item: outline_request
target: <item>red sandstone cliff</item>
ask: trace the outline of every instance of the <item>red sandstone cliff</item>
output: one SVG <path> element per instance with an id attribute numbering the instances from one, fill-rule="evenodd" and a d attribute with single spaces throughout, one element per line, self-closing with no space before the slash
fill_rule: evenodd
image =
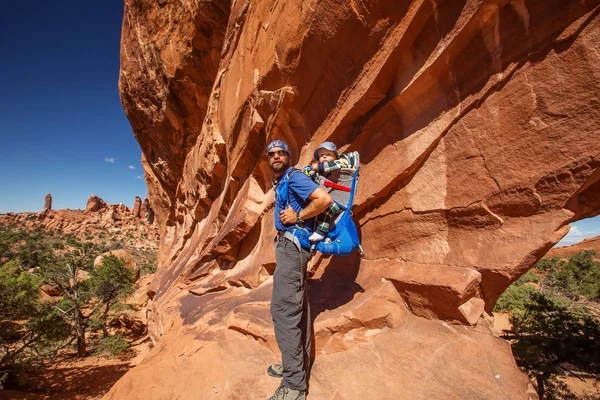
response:
<path id="1" fill-rule="evenodd" d="M 309 398 L 322 399 L 530 398 L 526 378 L 515 366 L 508 344 L 492 336 L 485 321 L 497 298 L 511 282 L 530 268 L 568 231 L 568 223 L 600 213 L 600 118 L 597 44 L 600 40 L 599 0 L 405 1 L 224 1 L 182 2 L 126 0 L 122 39 L 120 87 L 123 105 L 142 149 L 149 194 L 161 231 L 159 266 L 153 286 L 151 331 L 158 344 L 143 364 L 130 371 L 110 392 L 107 398 L 197 398 L 266 398 L 279 384 L 264 373 L 267 365 L 278 360 L 268 308 L 274 264 L 271 177 L 262 152 L 267 141 L 278 137 L 287 141 L 298 164 L 306 164 L 320 141 L 332 140 L 344 151 L 360 151 L 363 167 L 354 217 L 359 224 L 367 257 L 316 258 L 309 287 L 315 322 L 317 351 Z"/>

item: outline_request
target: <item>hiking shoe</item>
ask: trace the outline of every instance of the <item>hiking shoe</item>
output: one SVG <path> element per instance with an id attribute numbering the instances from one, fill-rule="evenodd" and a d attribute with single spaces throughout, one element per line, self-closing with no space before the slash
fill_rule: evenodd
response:
<path id="1" fill-rule="evenodd" d="M 268 367 L 267 372 L 269 376 L 277 378 L 282 378 L 283 376 L 283 368 L 282 364 L 275 364 Z"/>
<path id="2" fill-rule="evenodd" d="M 268 400 L 306 400 L 306 391 L 301 391 L 295 390 L 282 386 L 280 386 L 275 392 L 273 396 Z"/>

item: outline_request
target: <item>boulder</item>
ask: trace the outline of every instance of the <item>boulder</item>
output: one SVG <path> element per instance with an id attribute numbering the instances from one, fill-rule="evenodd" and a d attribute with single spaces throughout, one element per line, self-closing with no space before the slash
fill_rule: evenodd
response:
<path id="1" fill-rule="evenodd" d="M 87 212 L 97 212 L 107 207 L 107 204 L 101 198 L 97 196 L 92 194 L 88 199 L 85 210 Z"/>

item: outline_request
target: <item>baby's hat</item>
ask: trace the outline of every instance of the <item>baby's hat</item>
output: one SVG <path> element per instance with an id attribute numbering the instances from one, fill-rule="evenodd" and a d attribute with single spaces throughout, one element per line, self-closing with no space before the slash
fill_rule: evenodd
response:
<path id="1" fill-rule="evenodd" d="M 337 146 L 332 142 L 324 142 L 319 145 L 319 147 L 315 150 L 314 155 L 314 159 L 318 161 L 319 157 L 318 150 L 321 149 L 325 149 L 334 152 L 336 158 L 339 158 L 339 155 L 337 151 Z"/>

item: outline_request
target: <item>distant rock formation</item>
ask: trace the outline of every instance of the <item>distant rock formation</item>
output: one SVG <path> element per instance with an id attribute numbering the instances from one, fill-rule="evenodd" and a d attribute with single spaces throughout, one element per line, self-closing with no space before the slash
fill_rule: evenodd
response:
<path id="1" fill-rule="evenodd" d="M 45 200 L 44 211 L 48 211 L 52 209 L 52 197 L 50 193 L 49 193 L 45 196 Z"/>
<path id="2" fill-rule="evenodd" d="M 108 209 L 108 210 L 103 217 L 103 220 L 106 224 L 106 226 L 110 226 L 114 225 L 117 220 L 116 216 L 115 215 L 116 207 L 115 205 L 111 205 Z"/>
<path id="3" fill-rule="evenodd" d="M 85 211 L 88 212 L 97 212 L 101 210 L 106 208 L 107 206 L 106 202 L 99 197 L 95 195 L 92 194 L 89 198 L 87 202 Z"/>
<path id="4" fill-rule="evenodd" d="M 73 234 L 81 239 L 102 241 L 108 232 L 111 238 L 118 238 L 121 234 L 143 246 L 157 247 L 158 237 L 158 227 L 154 225 L 149 225 L 144 221 L 132 216 L 129 208 L 115 204 L 107 206 L 96 212 L 90 212 L 79 210 L 50 210 L 34 213 L 14 213 L 0 214 L 0 224 L 11 225 L 30 230 L 35 229 L 41 229 L 48 232 L 54 232 L 60 234 Z M 117 210 L 121 212 L 121 216 L 117 215 Z"/>
<path id="5" fill-rule="evenodd" d="M 591 238 L 587 238 L 580 242 L 569 246 L 564 246 L 552 248 L 545 256 L 545 258 L 559 257 L 560 258 L 567 258 L 585 250 L 590 250 L 594 251 L 598 254 L 593 257 L 596 261 L 600 261 L 600 236 L 596 236 Z"/>
<path id="6" fill-rule="evenodd" d="M 154 222 L 154 212 L 150 205 L 149 201 L 147 197 L 145 197 L 143 201 L 142 205 L 140 209 L 140 216 L 149 224 L 153 224 Z"/>
<path id="7" fill-rule="evenodd" d="M 140 208 L 140 217 L 142 218 L 146 218 L 147 216 L 147 211 L 149 207 L 149 202 L 147 197 L 145 197 Z"/>
<path id="8" fill-rule="evenodd" d="M 115 210 L 116 216 L 120 219 L 128 217 L 130 217 L 132 213 L 130 208 L 122 203 L 117 204 L 119 205 L 115 205 Z"/>
<path id="9" fill-rule="evenodd" d="M 148 224 L 154 224 L 155 220 L 155 215 L 154 210 L 150 207 L 148 207 L 146 214 L 146 220 Z"/>
<path id="10" fill-rule="evenodd" d="M 132 213 L 134 217 L 139 218 L 140 218 L 140 212 L 142 204 L 141 198 L 138 196 L 136 196 L 135 199 Z"/>

